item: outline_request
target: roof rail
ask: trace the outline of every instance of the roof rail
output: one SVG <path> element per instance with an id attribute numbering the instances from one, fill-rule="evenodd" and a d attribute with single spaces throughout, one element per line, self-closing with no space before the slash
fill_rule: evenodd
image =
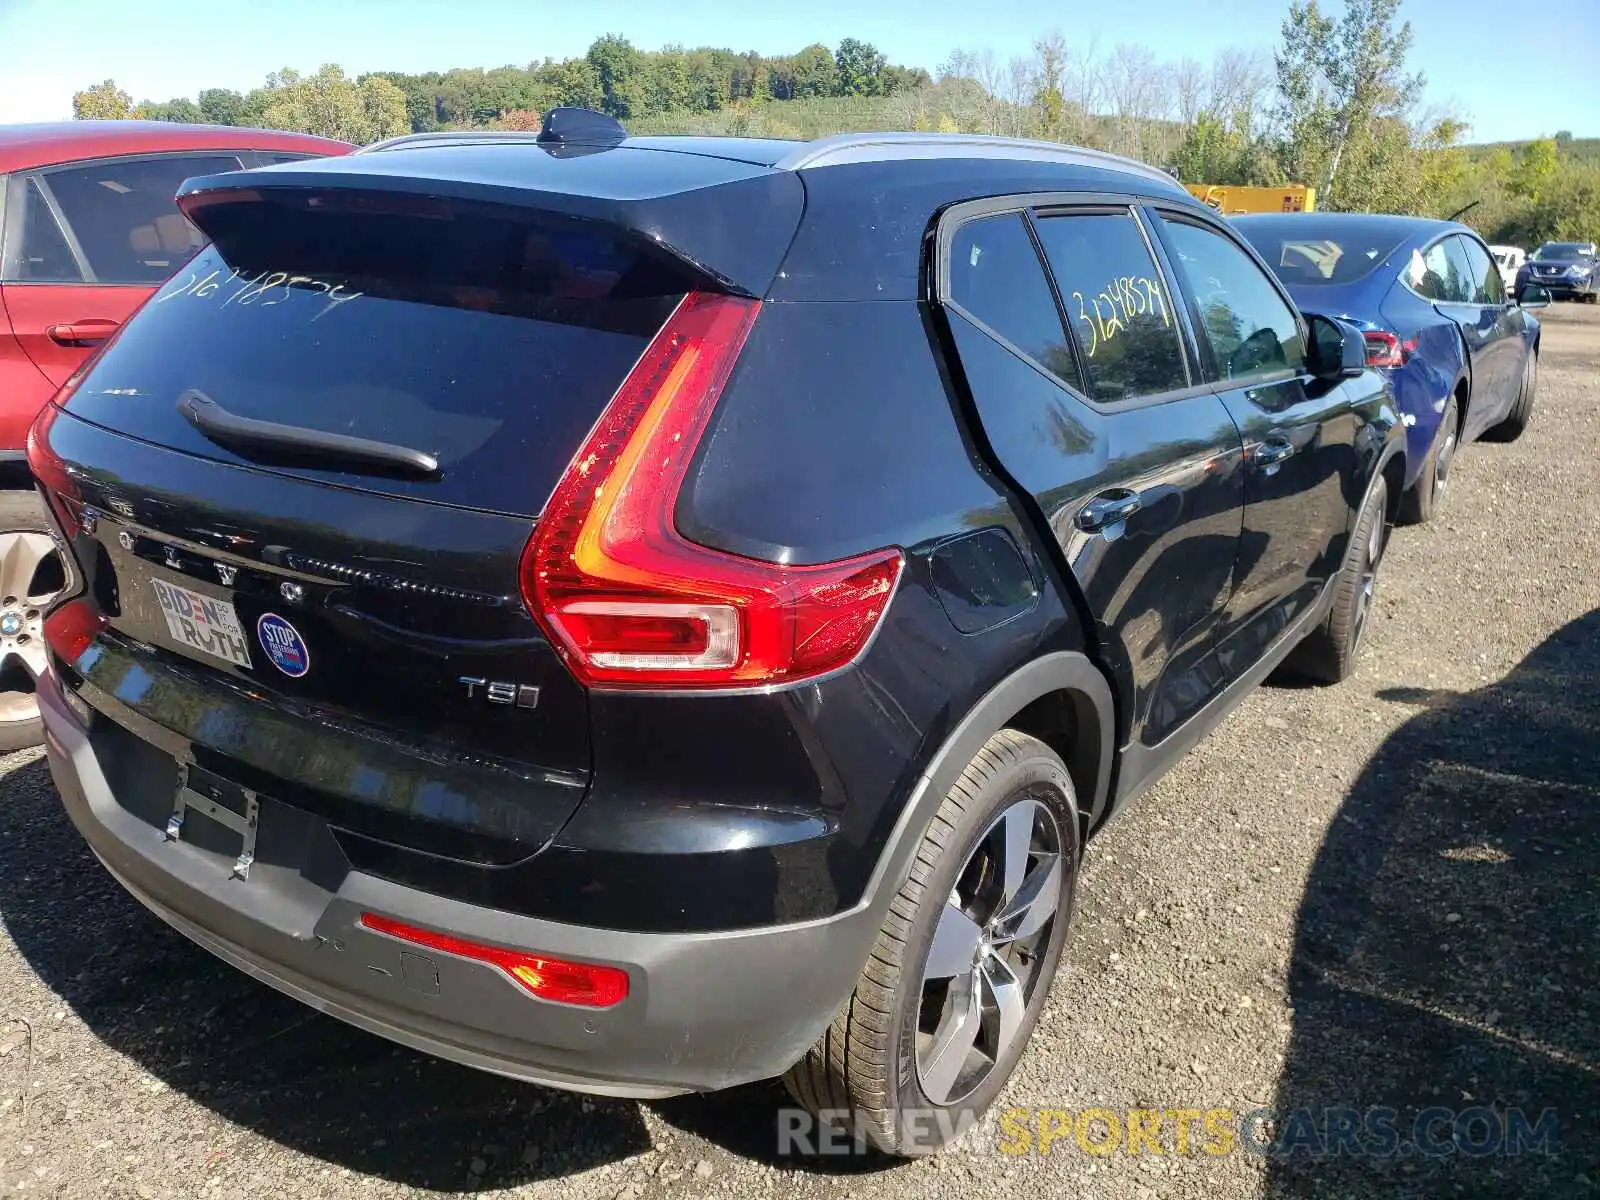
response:
<path id="1" fill-rule="evenodd" d="M 1171 173 L 1138 161 L 1102 151 L 1047 141 L 986 135 L 901 132 L 843 133 L 800 143 L 771 165 L 776 169 L 792 171 L 825 166 L 907 159 L 980 158 L 1063 163 L 1119 171 L 1184 190 Z M 548 147 L 577 147 L 589 142 L 598 148 L 622 143 L 628 136 L 614 117 L 581 108 L 559 107 L 548 112 L 540 133 L 491 130 L 442 131 L 406 134 L 376 142 L 356 152 L 365 153 L 412 146 L 472 143 L 529 143 Z"/>
<path id="2" fill-rule="evenodd" d="M 498 130 L 455 130 L 449 131 L 415 132 L 384 139 L 359 148 L 355 153 L 364 153 L 425 144 L 451 144 L 465 142 L 538 142 L 539 135 L 531 132 Z"/>
<path id="3" fill-rule="evenodd" d="M 940 158 L 977 157 L 1069 163 L 1123 171 L 1177 186 L 1171 175 L 1146 163 L 1101 151 L 1045 141 L 985 135 L 889 132 L 840 134 L 805 142 L 774 165 L 779 169 L 793 170 L 849 163 L 885 161 L 898 158 Z"/>

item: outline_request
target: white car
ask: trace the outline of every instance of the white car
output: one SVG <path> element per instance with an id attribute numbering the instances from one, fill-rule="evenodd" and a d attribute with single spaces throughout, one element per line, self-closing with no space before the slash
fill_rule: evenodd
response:
<path id="1" fill-rule="evenodd" d="M 1489 250 L 1499 268 L 1508 297 L 1513 294 L 1517 275 L 1527 257 L 1525 251 L 1518 247 L 1506 245 L 1489 245 Z"/>

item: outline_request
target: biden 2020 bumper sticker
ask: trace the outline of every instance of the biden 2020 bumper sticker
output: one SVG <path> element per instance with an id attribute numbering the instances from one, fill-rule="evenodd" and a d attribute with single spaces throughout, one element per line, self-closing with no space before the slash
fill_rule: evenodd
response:
<path id="1" fill-rule="evenodd" d="M 309 651 L 303 638 L 295 627 L 279 615 L 270 612 L 262 615 L 257 622 L 258 639 L 269 660 L 284 674 L 297 678 L 305 675 L 309 669 Z"/>

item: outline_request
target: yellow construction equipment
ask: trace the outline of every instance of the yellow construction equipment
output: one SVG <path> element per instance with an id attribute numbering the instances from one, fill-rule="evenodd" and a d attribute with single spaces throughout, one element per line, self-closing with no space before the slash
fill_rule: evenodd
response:
<path id="1" fill-rule="evenodd" d="M 1244 213 L 1315 211 L 1315 188 L 1299 185 L 1287 185 L 1282 187 L 1188 184 L 1186 189 L 1199 200 L 1225 215 Z"/>

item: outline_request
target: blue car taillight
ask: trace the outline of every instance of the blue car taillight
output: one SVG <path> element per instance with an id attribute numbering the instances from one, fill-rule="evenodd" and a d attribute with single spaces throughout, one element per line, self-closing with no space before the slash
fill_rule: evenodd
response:
<path id="1" fill-rule="evenodd" d="M 1366 365 L 1373 368 L 1397 368 L 1403 366 L 1418 346 L 1415 338 L 1402 340 L 1394 333 L 1382 330 L 1370 330 L 1363 333 L 1366 350 Z"/>

